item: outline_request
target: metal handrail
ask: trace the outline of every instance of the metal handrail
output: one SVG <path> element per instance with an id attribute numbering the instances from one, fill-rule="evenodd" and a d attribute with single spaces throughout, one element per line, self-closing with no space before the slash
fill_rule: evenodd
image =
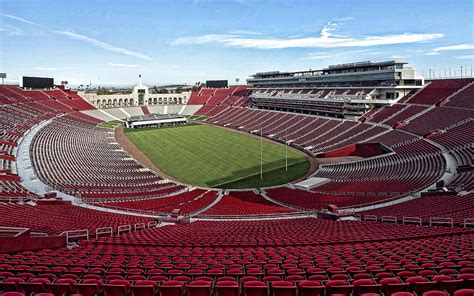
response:
<path id="1" fill-rule="evenodd" d="M 81 230 L 75 230 L 65 231 L 59 234 L 61 235 L 58 236 L 66 236 L 66 241 L 69 245 L 72 242 L 71 239 L 78 239 L 85 238 L 88 242 L 89 240 L 89 230 L 87 229 L 83 229 Z"/>
<path id="2" fill-rule="evenodd" d="M 210 219 L 249 219 L 256 218 L 254 219 L 263 218 L 271 218 L 290 217 L 294 217 L 310 215 L 316 212 L 294 212 L 292 213 L 282 213 L 260 214 L 238 215 L 197 215 L 193 217 L 195 218 Z"/>
<path id="3" fill-rule="evenodd" d="M 433 217 L 429 219 L 429 224 L 430 226 L 437 225 L 448 225 L 451 227 L 455 226 L 454 225 L 454 222 L 452 218 L 437 217 Z"/>
<path id="4" fill-rule="evenodd" d="M 465 218 L 464 221 L 464 228 L 467 228 L 469 226 L 474 226 L 474 218 Z"/>
<path id="5" fill-rule="evenodd" d="M 113 228 L 111 227 L 103 227 L 101 228 L 97 228 L 96 231 L 96 239 L 99 239 L 100 236 L 105 234 L 109 234 L 109 236 L 112 236 L 113 234 Z"/>
<path id="6" fill-rule="evenodd" d="M 422 219 L 419 217 L 403 217 L 402 220 L 402 224 L 408 224 L 406 223 L 414 224 L 418 224 L 420 227 L 422 224 Z"/>

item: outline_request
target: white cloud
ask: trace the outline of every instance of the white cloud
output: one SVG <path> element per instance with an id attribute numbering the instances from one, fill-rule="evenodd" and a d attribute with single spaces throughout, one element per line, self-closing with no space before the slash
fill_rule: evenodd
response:
<path id="1" fill-rule="evenodd" d="M 119 53 L 127 55 L 146 60 L 152 60 L 150 57 L 144 54 L 134 51 L 112 45 L 87 36 L 67 31 L 52 31 L 52 33 L 58 34 L 69 38 L 75 40 L 83 42 L 94 46 L 100 48 L 110 51 Z M 29 20 L 16 16 L 0 12 L 0 16 L 12 19 L 17 21 L 35 26 L 44 28 L 44 26 Z M 21 31 L 15 31 L 9 30 L 8 33 L 18 35 L 24 33 Z M 0 31 L 5 31 L 8 29 L 4 29 Z"/>
<path id="2" fill-rule="evenodd" d="M 11 36 L 21 36 L 26 34 L 20 29 L 15 27 L 11 27 L 13 28 L 0 28 L 0 32 L 4 32 Z"/>
<path id="3" fill-rule="evenodd" d="M 328 22 L 322 29 L 319 37 L 267 38 L 259 38 L 255 37 L 251 38 L 242 34 L 232 33 L 234 34 L 210 34 L 193 37 L 182 37 L 178 38 L 171 43 L 172 46 L 196 44 L 222 44 L 226 46 L 246 48 L 271 49 L 294 48 L 332 48 L 355 47 L 367 47 L 371 46 L 400 44 L 417 43 L 432 41 L 443 37 L 444 35 L 439 33 L 423 34 L 408 33 L 376 36 L 350 36 L 336 35 L 335 33 L 341 24 L 336 22 Z"/>
<path id="4" fill-rule="evenodd" d="M 195 44 L 218 43 L 228 46 L 246 48 L 271 49 L 294 48 L 327 48 L 350 47 L 364 47 L 382 45 L 389 45 L 400 44 L 417 43 L 430 41 L 441 38 L 445 35 L 441 34 L 415 34 L 407 33 L 394 35 L 374 36 L 368 36 L 357 38 L 332 38 L 330 32 L 324 31 L 325 37 L 314 37 L 287 39 L 265 39 L 249 38 L 233 35 L 222 35 L 218 34 L 212 35 L 206 35 L 195 37 L 182 37 L 175 40 L 170 44 L 173 46 Z"/>
<path id="5" fill-rule="evenodd" d="M 334 19 L 337 21 L 349 21 L 354 19 L 354 17 L 348 16 L 350 17 L 345 17 Z"/>
<path id="6" fill-rule="evenodd" d="M 429 52 L 425 54 L 427 55 L 439 55 L 440 53 L 441 52 L 446 51 L 450 51 L 469 50 L 474 50 L 474 44 L 457 44 L 459 45 L 454 45 L 440 47 L 434 48 Z"/>
<path id="7" fill-rule="evenodd" d="M 237 29 L 235 30 L 231 30 L 230 29 L 229 34 L 233 34 L 248 35 L 263 35 L 263 33 L 255 31 L 245 30 L 241 30 Z"/>
<path id="8" fill-rule="evenodd" d="M 54 71 L 58 69 L 59 68 L 53 67 L 36 67 L 33 69 L 41 71 Z"/>
<path id="9" fill-rule="evenodd" d="M 90 45 L 110 51 L 119 53 L 135 57 L 141 59 L 148 60 L 152 60 L 150 57 L 141 53 L 112 45 L 87 36 L 67 31 L 53 31 L 53 33 L 68 37 L 68 38 L 86 43 Z"/>
<path id="10" fill-rule="evenodd" d="M 134 64 L 127 64 L 115 63 L 109 62 L 109 65 L 112 66 L 116 67 L 131 68 L 135 68 L 138 66 Z"/>
<path id="11" fill-rule="evenodd" d="M 466 55 L 456 57 L 459 59 L 469 59 L 474 60 L 474 54 L 469 54 L 471 55 Z"/>
<path id="12" fill-rule="evenodd" d="M 19 80 L 17 79 L 13 79 L 5 78 L 4 81 L 5 85 L 6 84 L 18 85 L 19 84 Z"/>
<path id="13" fill-rule="evenodd" d="M 36 26 L 42 26 L 36 23 L 23 18 L 8 14 L 2 13 L 0 11 L 0 16 L 2 16 L 8 18 L 24 23 Z"/>
<path id="14" fill-rule="evenodd" d="M 362 49 L 360 50 L 344 51 L 336 52 L 330 51 L 332 52 L 316 52 L 311 53 L 306 57 L 302 59 L 306 60 L 318 60 L 336 58 L 343 56 L 351 55 L 356 54 L 378 54 L 370 51 L 372 50 L 368 49 Z"/>
<path id="15" fill-rule="evenodd" d="M 391 58 L 394 59 L 403 59 L 407 58 L 407 56 L 401 55 L 392 55 Z"/>

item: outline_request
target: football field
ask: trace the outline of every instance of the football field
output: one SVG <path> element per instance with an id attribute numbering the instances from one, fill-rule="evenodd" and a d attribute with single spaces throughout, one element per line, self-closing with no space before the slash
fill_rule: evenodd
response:
<path id="1" fill-rule="evenodd" d="M 163 173 L 179 181 L 197 186 L 225 188 L 255 188 L 283 184 L 297 179 L 305 175 L 310 168 L 310 164 L 304 153 L 278 144 L 266 141 L 262 141 L 263 167 L 263 179 L 260 178 L 261 162 L 261 140 L 257 138 L 209 125 L 192 124 L 186 126 L 149 129 L 125 129 L 125 133 L 129 138 Z M 285 169 L 285 149 L 288 154 L 288 170 Z"/>

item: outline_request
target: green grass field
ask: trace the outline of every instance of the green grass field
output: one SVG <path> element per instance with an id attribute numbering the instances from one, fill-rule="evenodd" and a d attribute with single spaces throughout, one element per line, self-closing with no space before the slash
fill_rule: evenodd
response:
<path id="1" fill-rule="evenodd" d="M 112 120 L 114 121 L 105 122 L 98 124 L 97 127 L 102 128 L 113 128 L 123 123 L 121 122 L 123 121 L 116 120 Z"/>
<path id="2" fill-rule="evenodd" d="M 232 188 L 254 188 L 270 186 L 287 183 L 305 175 L 310 168 L 310 164 L 303 153 L 289 148 L 288 153 L 288 171 L 285 170 L 285 147 L 271 142 L 263 141 L 263 181 L 260 177 L 260 139 L 208 125 L 195 124 L 185 126 L 154 129 L 125 129 L 125 133 L 135 145 L 139 147 L 155 165 L 166 174 L 182 182 L 205 187 Z"/>

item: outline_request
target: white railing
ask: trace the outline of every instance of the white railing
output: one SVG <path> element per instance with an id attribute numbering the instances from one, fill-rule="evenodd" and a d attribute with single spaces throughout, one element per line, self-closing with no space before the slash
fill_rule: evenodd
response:
<path id="1" fill-rule="evenodd" d="M 104 204 L 90 204 L 82 200 L 82 203 L 90 205 L 95 207 L 119 211 L 127 213 L 138 214 L 142 214 L 146 215 L 159 217 L 166 218 L 170 216 L 170 213 L 151 211 L 153 210 L 146 210 L 134 209 L 122 207 L 112 206 Z"/>
<path id="2" fill-rule="evenodd" d="M 130 225 L 120 225 L 117 230 L 117 234 L 119 234 L 119 235 L 125 232 L 131 233 L 132 231 L 132 226 Z"/>
<path id="3" fill-rule="evenodd" d="M 373 215 L 365 215 L 364 217 L 364 221 L 372 221 L 377 222 L 378 220 L 377 216 Z"/>
<path id="4" fill-rule="evenodd" d="M 30 236 L 33 237 L 48 237 L 48 234 L 43 232 L 30 232 Z"/>
<path id="5" fill-rule="evenodd" d="M 402 220 L 402 224 L 416 224 L 420 226 L 422 225 L 422 219 L 418 217 L 403 217 Z"/>
<path id="6" fill-rule="evenodd" d="M 149 229 L 153 227 L 155 227 L 159 224 L 158 223 L 157 221 L 150 221 L 150 223 L 149 221 L 147 225 L 148 229 Z"/>
<path id="7" fill-rule="evenodd" d="M 289 213 L 281 213 L 259 214 L 237 215 L 200 215 L 194 216 L 194 218 L 201 219 L 214 219 L 219 220 L 217 219 L 228 220 L 233 219 L 237 220 L 242 219 L 240 220 L 249 219 L 258 219 L 281 218 L 302 217 L 314 215 L 317 213 L 315 212 L 291 212 Z"/>
<path id="8" fill-rule="evenodd" d="M 144 223 L 138 223 L 134 225 L 134 231 L 143 230 L 147 229 L 146 228 L 146 224 Z"/>
<path id="9" fill-rule="evenodd" d="M 100 239 L 98 238 L 104 235 L 113 236 L 113 228 L 111 227 L 101 227 L 96 229 L 96 239 Z"/>
<path id="10" fill-rule="evenodd" d="M 473 227 L 474 225 L 474 218 L 465 218 L 464 221 L 464 228 L 471 227 Z"/>
<path id="11" fill-rule="evenodd" d="M 396 224 L 398 220 L 397 217 L 393 216 L 382 216 L 381 218 L 381 222 L 390 223 L 394 223 Z"/>
<path id="12" fill-rule="evenodd" d="M 15 197 L 9 196 L 0 196 L 0 202 L 11 203 L 16 203 L 30 201 L 33 199 L 31 196 L 19 196 Z"/>
<path id="13" fill-rule="evenodd" d="M 81 230 L 75 230 L 65 231 L 60 234 L 60 236 L 66 236 L 66 241 L 68 244 L 72 243 L 72 240 L 77 240 L 84 239 L 88 241 L 89 241 L 89 231 L 88 229 L 85 229 Z"/>
<path id="14" fill-rule="evenodd" d="M 24 233 L 29 230 L 29 228 L 13 227 L 0 226 L 0 237 L 16 237 Z"/>
<path id="15" fill-rule="evenodd" d="M 398 223 L 405 224 L 412 224 L 423 225 L 423 223 L 430 226 L 442 226 L 455 227 L 454 219 L 449 217 L 425 217 L 424 220 L 420 217 L 408 217 L 406 216 L 401 218 L 394 216 L 384 216 L 378 217 L 374 215 L 361 215 L 357 214 L 352 216 L 359 221 L 367 221 L 387 223 L 391 223 L 398 224 Z M 457 224 L 455 226 L 474 227 L 474 218 L 465 218 L 463 224 Z"/>
<path id="16" fill-rule="evenodd" d="M 188 191 L 187 187 L 179 190 L 171 192 L 153 195 L 151 196 L 127 197 L 111 197 L 97 198 L 93 198 L 81 197 L 81 201 L 88 203 L 97 203 L 116 202 L 137 201 L 144 200 L 157 199 L 175 196 Z M 159 190 L 169 189 L 178 186 L 175 184 L 169 183 L 173 185 L 167 186 L 159 187 Z M 113 194 L 113 191 L 107 192 L 109 191 L 103 191 L 99 193 L 108 193 Z M 130 190 L 129 193 L 139 192 L 141 191 L 135 190 Z"/>
<path id="17" fill-rule="evenodd" d="M 430 226 L 441 225 L 448 225 L 451 227 L 455 226 L 454 225 L 454 222 L 452 218 L 437 217 L 433 217 L 429 219 L 429 224 Z"/>

